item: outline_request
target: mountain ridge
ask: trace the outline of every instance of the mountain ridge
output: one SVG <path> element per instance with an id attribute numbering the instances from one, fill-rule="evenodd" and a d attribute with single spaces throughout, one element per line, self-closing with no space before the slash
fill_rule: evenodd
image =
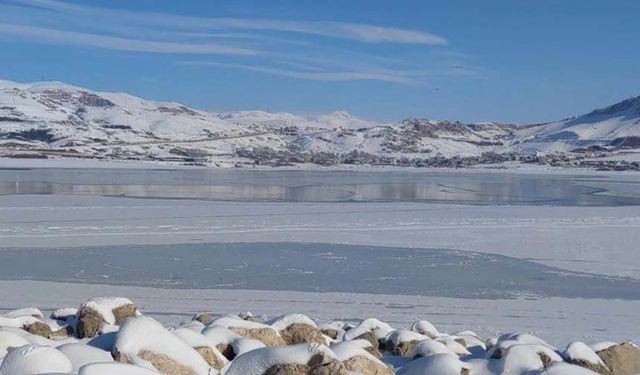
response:
<path id="1" fill-rule="evenodd" d="M 287 112 L 245 111 L 213 112 L 194 109 L 176 102 L 150 101 L 123 93 L 99 92 L 59 82 L 40 82 L 28 84 L 0 80 L 0 155 L 19 157 L 33 154 L 48 156 L 71 156 L 106 159 L 156 160 L 222 166 L 234 166 L 261 163 L 276 165 L 312 163 L 326 165 L 346 163 L 383 164 L 429 163 L 433 160 L 475 160 L 491 155 L 517 159 L 548 155 L 560 155 L 564 158 L 584 157 L 585 152 L 604 154 L 640 147 L 640 96 L 627 99 L 615 104 L 555 122 L 530 125 L 503 124 L 494 122 L 468 123 L 457 121 L 410 118 L 394 123 L 379 123 L 360 119 L 344 111 L 315 115 L 296 115 Z"/>

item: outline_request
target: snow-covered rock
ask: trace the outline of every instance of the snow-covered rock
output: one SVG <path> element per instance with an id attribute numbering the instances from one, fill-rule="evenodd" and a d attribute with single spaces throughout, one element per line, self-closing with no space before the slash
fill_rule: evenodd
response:
<path id="1" fill-rule="evenodd" d="M 241 355 L 247 352 L 257 349 L 263 348 L 266 346 L 261 342 L 254 339 L 244 338 L 240 338 L 231 342 L 231 346 L 235 355 Z"/>
<path id="2" fill-rule="evenodd" d="M 342 361 L 348 371 L 359 373 L 365 375 L 388 375 L 393 374 L 393 371 L 384 363 L 364 349 L 359 341 L 366 341 L 364 340 L 356 340 L 354 341 L 345 341 L 331 345 L 331 349 L 341 362 Z"/>
<path id="3" fill-rule="evenodd" d="M 152 318 L 140 316 L 126 320 L 122 325 L 117 335 L 113 350 L 114 357 L 118 362 L 133 364 L 156 370 L 165 374 L 208 375 L 212 374 L 212 369 L 199 353 Z"/>
<path id="4" fill-rule="evenodd" d="M 72 371 L 77 372 L 85 365 L 92 363 L 114 362 L 111 353 L 82 343 L 69 343 L 56 347 L 61 352 L 71 361 L 73 369 Z"/>
<path id="5" fill-rule="evenodd" d="M 198 332 L 184 328 L 180 328 L 173 331 L 176 336 L 200 354 L 210 366 L 217 369 L 221 369 L 228 361 L 216 347 L 216 342 Z"/>
<path id="6" fill-rule="evenodd" d="M 513 344 L 506 349 L 500 360 L 501 369 L 501 373 L 508 374 L 525 374 L 532 371 L 543 370 L 553 363 L 563 362 L 562 357 L 547 346 L 538 344 Z"/>
<path id="7" fill-rule="evenodd" d="M 548 344 L 543 340 L 537 337 L 527 333 L 509 333 L 501 336 L 496 340 L 495 344 L 491 344 L 490 349 L 488 346 L 488 354 L 491 358 L 500 359 L 506 350 L 511 346 L 521 344 L 527 344 L 545 346 L 550 349 L 556 351 L 556 349 Z"/>
<path id="8" fill-rule="evenodd" d="M 10 350 L 0 365 L 0 375 L 27 375 L 53 373 L 70 373 L 73 367 L 71 362 L 63 353 L 56 349 L 51 347 L 30 345 L 26 345 Z"/>
<path id="9" fill-rule="evenodd" d="M 9 318 L 29 317 L 30 316 L 42 320 L 44 316 L 41 310 L 37 308 L 33 307 L 29 307 L 27 308 L 23 308 L 10 311 L 3 314 L 4 317 Z"/>
<path id="10" fill-rule="evenodd" d="M 276 329 L 269 325 L 240 319 L 239 317 L 228 317 L 222 317 L 209 323 L 209 326 L 220 326 L 228 329 L 242 336 L 258 340 L 269 346 L 283 345 L 285 343 L 282 337 Z"/>
<path id="11" fill-rule="evenodd" d="M 360 338 L 366 339 L 370 341 L 372 345 L 377 346 L 379 340 L 385 339 L 390 332 L 394 331 L 394 328 L 388 324 L 374 318 L 369 318 L 364 320 L 357 326 L 347 331 L 344 336 L 344 340 L 352 340 Z"/>
<path id="12" fill-rule="evenodd" d="M 102 297 L 91 299 L 83 303 L 78 310 L 77 317 L 76 333 L 79 338 L 90 337 L 94 337 L 100 330 L 103 324 L 114 326 L 121 324 L 124 320 L 138 314 L 137 309 L 130 299 L 119 297 Z M 114 331 L 107 326 L 103 332 Z"/>
<path id="13" fill-rule="evenodd" d="M 253 350 L 239 356 L 222 371 L 226 375 L 256 375 L 271 374 L 294 375 L 298 374 L 319 375 L 347 375 L 348 371 L 331 350 L 327 346 L 316 344 L 301 344 L 297 345 L 269 347 Z"/>
<path id="14" fill-rule="evenodd" d="M 438 341 L 431 339 L 423 340 L 415 344 L 413 353 L 412 357 L 424 357 L 436 354 L 449 354 L 457 357 L 459 355 L 451 349 L 446 345 Z"/>
<path id="15" fill-rule="evenodd" d="M 326 344 L 327 341 L 315 322 L 308 317 L 302 314 L 287 314 L 272 321 L 268 322 L 271 326 L 279 332 L 286 344 L 291 345 L 305 343 L 313 343 Z"/>
<path id="16" fill-rule="evenodd" d="M 416 344 L 421 341 L 430 339 L 430 337 L 410 330 L 394 330 L 386 338 L 386 349 L 396 355 L 406 357 L 410 357 L 414 355 L 414 349 Z"/>
<path id="17" fill-rule="evenodd" d="M 425 320 L 419 320 L 412 324 L 411 330 L 420 334 L 428 336 L 433 339 L 440 335 L 439 331 L 429 322 Z"/>
<path id="18" fill-rule="evenodd" d="M 419 358 L 411 362 L 397 371 L 396 374 L 401 375 L 428 375 L 432 374 L 443 375 L 461 375 L 464 367 L 462 362 L 457 357 L 446 354 L 435 354 L 430 356 Z"/>
<path id="19" fill-rule="evenodd" d="M 640 349 L 633 344 L 629 343 L 622 343 L 596 352 L 597 354 L 605 365 L 611 372 L 611 374 L 620 375 L 634 375 L 640 373 Z"/>
<path id="20" fill-rule="evenodd" d="M 577 341 L 569 344 L 562 354 L 566 361 L 584 367 L 589 368 L 597 372 L 609 371 L 604 363 L 594 350 L 584 343 Z"/>
<path id="21" fill-rule="evenodd" d="M 0 359 L 4 357 L 7 353 L 9 349 L 19 347 L 30 344 L 27 340 L 21 336 L 13 332 L 2 330 L 0 330 Z"/>

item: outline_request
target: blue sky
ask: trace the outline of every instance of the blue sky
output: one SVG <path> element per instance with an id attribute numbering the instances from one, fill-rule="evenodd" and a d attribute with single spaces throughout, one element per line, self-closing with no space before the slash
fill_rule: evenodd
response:
<path id="1" fill-rule="evenodd" d="M 54 0 L 0 0 L 0 79 L 20 81 L 57 80 L 104 91 L 121 91 L 151 99 L 180 101 L 188 105 L 209 110 L 257 109 L 303 113 L 318 113 L 345 110 L 364 118 L 388 122 L 412 116 L 442 119 L 528 123 L 548 121 L 588 111 L 640 93 L 640 30 L 637 26 L 640 0 L 497 0 L 493 1 L 359 0 L 180 1 L 132 0 L 68 1 Z"/>

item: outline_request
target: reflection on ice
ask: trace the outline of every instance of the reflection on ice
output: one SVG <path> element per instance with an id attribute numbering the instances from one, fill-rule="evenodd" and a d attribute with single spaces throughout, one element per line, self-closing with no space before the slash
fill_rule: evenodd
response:
<path id="1" fill-rule="evenodd" d="M 36 169 L 16 170 L 0 170 L 0 194 L 70 194 L 138 197 L 181 198 L 250 201 L 327 202 L 368 201 L 417 201 L 463 203 L 489 205 L 518 204 L 578 206 L 603 206 L 640 205 L 640 186 L 626 184 L 623 195 L 612 192 L 603 196 L 607 182 L 602 176 L 583 177 L 574 175 L 531 175 L 519 173 L 437 172 L 410 172 L 392 171 L 370 172 L 344 171 L 260 170 L 130 170 Z"/>

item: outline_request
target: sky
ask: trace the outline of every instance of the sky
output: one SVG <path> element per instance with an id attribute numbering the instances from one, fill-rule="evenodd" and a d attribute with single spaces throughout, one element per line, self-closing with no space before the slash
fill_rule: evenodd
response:
<path id="1" fill-rule="evenodd" d="M 0 0 L 0 79 L 22 82 L 56 80 L 100 91 L 124 92 L 150 99 L 177 101 L 196 108 L 217 111 L 256 109 L 311 114 L 343 110 L 365 119 L 387 122 L 413 117 L 467 121 L 493 121 L 524 124 L 556 120 L 617 102 L 628 97 L 640 95 L 640 30 L 637 26 L 640 0 L 457 0 L 439 1 L 417 0 L 236 0 L 232 1 L 198 0 L 165 1 L 151 0 Z"/>

